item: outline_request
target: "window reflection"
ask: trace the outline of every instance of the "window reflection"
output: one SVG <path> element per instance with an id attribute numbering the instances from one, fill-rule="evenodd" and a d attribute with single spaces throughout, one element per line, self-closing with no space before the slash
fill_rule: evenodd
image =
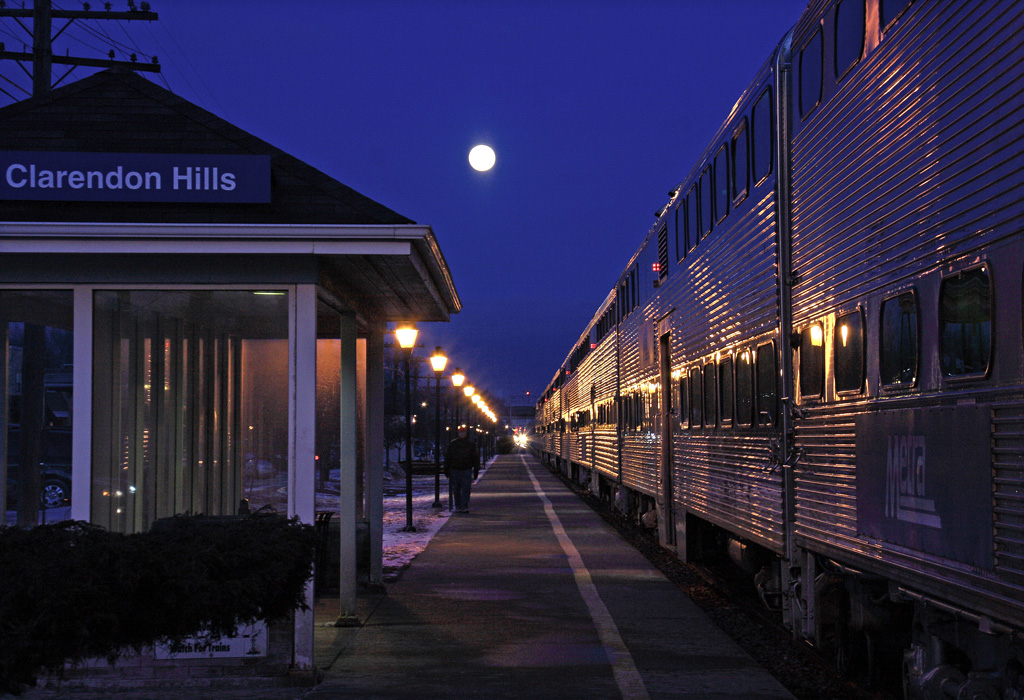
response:
<path id="1" fill-rule="evenodd" d="M 4 503 L 5 518 L 0 524 L 25 526 L 70 519 L 73 346 L 73 296 L 71 291 L 0 290 L 0 348 L 5 359 L 0 365 L 5 396 L 0 405 L 0 421 L 6 426 L 0 435 L 0 502 Z"/>

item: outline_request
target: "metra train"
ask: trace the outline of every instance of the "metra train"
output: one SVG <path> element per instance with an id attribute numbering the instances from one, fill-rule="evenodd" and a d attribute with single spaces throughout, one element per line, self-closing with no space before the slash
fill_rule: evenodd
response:
<path id="1" fill-rule="evenodd" d="M 841 664 L 868 668 L 894 657 L 901 662 L 905 694 L 915 698 L 1024 698 L 1024 228 L 1024 3 L 1007 0 L 813 0 L 738 100 L 701 157 L 678 186 L 537 405 L 536 447 L 545 459 L 625 512 L 656 528 L 661 542 L 686 561 L 726 553 L 751 572 L 762 598 L 800 638 L 834 653 Z"/>

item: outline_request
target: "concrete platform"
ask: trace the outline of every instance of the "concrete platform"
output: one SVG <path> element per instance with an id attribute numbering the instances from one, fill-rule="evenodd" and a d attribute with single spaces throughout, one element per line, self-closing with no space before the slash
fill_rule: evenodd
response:
<path id="1" fill-rule="evenodd" d="M 500 456 L 475 486 L 468 514 L 455 514 L 385 595 L 362 596 L 364 626 L 353 629 L 318 628 L 318 662 L 325 680 L 303 697 L 313 699 L 534 698 L 595 700 L 604 698 L 731 699 L 793 697 L 751 659 L 672 584 L 530 455 Z"/>

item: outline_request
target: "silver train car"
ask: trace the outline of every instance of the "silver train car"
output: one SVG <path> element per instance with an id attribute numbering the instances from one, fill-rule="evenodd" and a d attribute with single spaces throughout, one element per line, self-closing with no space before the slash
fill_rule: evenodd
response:
<path id="1" fill-rule="evenodd" d="M 799 637 L 835 655 L 838 665 L 882 675 L 890 658 L 909 698 L 1024 698 L 1024 116 L 1024 3 L 1007 1 L 813 0 L 738 100 L 700 159 L 678 185 L 537 405 L 536 448 L 551 464 L 658 531 L 660 541 L 686 561 L 726 554 L 752 574 L 762 598 Z"/>

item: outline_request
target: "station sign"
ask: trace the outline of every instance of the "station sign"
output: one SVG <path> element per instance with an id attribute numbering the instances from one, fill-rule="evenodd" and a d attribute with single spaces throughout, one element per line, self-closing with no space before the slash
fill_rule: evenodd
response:
<path id="1" fill-rule="evenodd" d="M 261 155 L 173 154 L 50 152 L 0 151 L 0 200 L 104 202 L 237 203 L 269 203 L 271 195 L 271 175 L 270 156 Z"/>

